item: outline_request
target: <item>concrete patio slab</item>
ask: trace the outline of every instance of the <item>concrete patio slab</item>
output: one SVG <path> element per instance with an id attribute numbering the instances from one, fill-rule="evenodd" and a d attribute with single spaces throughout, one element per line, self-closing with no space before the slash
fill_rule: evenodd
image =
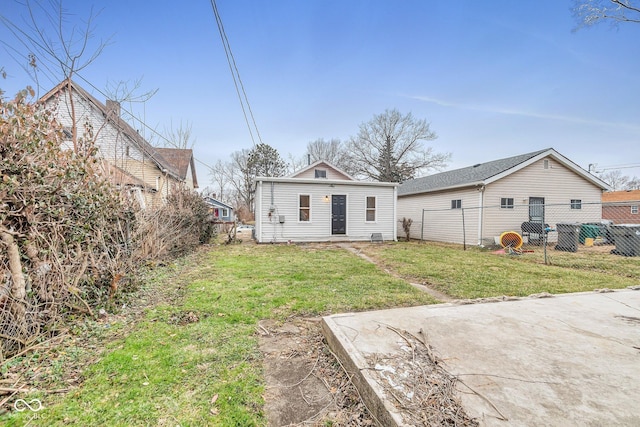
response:
<path id="1" fill-rule="evenodd" d="M 339 357 L 347 370 L 354 374 L 353 379 L 370 409 L 384 426 L 405 425 L 403 414 L 385 390 L 384 378 L 369 361 L 377 355 L 392 356 L 406 351 L 407 344 L 393 329 L 405 331 L 416 336 L 425 336 L 435 355 L 442 360 L 447 371 L 478 393 L 473 393 L 458 384 L 464 410 L 484 426 L 573 426 L 640 426 L 640 290 L 621 290 L 616 292 L 568 294 L 545 298 L 529 298 L 510 301 L 464 305 L 445 304 L 359 313 L 340 314 L 323 318 L 323 328 L 330 346 Z"/>

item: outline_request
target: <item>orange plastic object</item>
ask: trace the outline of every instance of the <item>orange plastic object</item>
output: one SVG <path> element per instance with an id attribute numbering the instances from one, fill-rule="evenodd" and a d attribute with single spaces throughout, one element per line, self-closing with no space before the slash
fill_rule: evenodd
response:
<path id="1" fill-rule="evenodd" d="M 520 249 L 523 244 L 523 240 L 522 236 L 518 233 L 513 231 L 503 232 L 500 236 L 500 243 L 502 247 L 510 247 L 514 249 Z"/>

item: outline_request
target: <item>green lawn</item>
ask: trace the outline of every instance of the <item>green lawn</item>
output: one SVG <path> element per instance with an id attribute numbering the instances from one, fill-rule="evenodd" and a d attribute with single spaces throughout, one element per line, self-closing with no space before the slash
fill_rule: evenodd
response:
<path id="1" fill-rule="evenodd" d="M 24 399 L 41 398 L 45 409 L 35 414 L 14 412 L 0 416 L 0 421 L 12 426 L 61 426 L 65 425 L 88 426 L 261 426 L 266 424 L 263 408 L 264 381 L 262 371 L 262 357 L 257 344 L 256 325 L 262 319 L 283 320 L 290 316 L 326 314 L 428 304 L 435 302 L 429 296 L 343 249 L 291 245 L 233 245 L 212 247 L 158 270 L 145 286 L 145 295 L 174 295 L 152 304 L 136 322 L 127 325 L 127 319 L 116 316 L 101 322 L 85 321 L 80 334 L 93 334 L 106 348 L 98 356 L 73 341 L 58 352 L 67 355 L 52 363 L 58 376 L 72 356 L 76 359 L 97 359 L 82 374 L 81 386 L 65 394 L 32 393 Z M 541 253 L 508 256 L 475 249 L 464 251 L 459 247 L 411 242 L 361 246 L 364 252 L 381 261 L 386 268 L 414 281 L 426 283 L 454 297 L 463 298 L 588 291 L 598 288 L 621 288 L 640 283 L 640 264 L 637 258 L 623 258 L 609 255 L 553 254 L 553 266 L 545 265 Z M 22 359 L 26 364 L 36 356 L 32 355 Z"/>
<path id="2" fill-rule="evenodd" d="M 427 284 L 455 298 L 477 298 L 507 295 L 512 296 L 525 296 L 540 292 L 557 293 L 581 292 L 604 288 L 618 289 L 640 284 L 640 261 L 635 257 L 628 258 L 606 253 L 586 252 L 569 253 L 549 250 L 548 257 L 553 265 L 545 265 L 543 252 L 539 248 L 534 252 L 515 256 L 509 255 L 498 255 L 492 252 L 474 248 L 464 251 L 459 246 L 431 243 L 405 242 L 377 246 L 371 245 L 366 248 L 365 252 L 378 258 L 385 267 L 417 282 Z"/>
<path id="3" fill-rule="evenodd" d="M 272 246 L 236 245 L 218 247 L 190 258 L 179 266 L 181 273 L 159 277 L 147 286 L 159 292 L 178 281 L 186 285 L 178 303 L 163 303 L 151 308 L 129 334 L 110 343 L 102 358 L 85 371 L 82 387 L 65 395 L 30 395 L 42 398 L 45 409 L 36 415 L 15 413 L 2 419 L 10 425 L 22 426 L 31 419 L 30 425 L 197 426 L 205 425 L 236 426 L 265 425 L 262 395 L 264 390 L 261 355 L 257 346 L 256 327 L 259 320 L 269 318 L 282 320 L 293 315 L 321 315 L 340 312 L 434 303 L 433 299 L 345 250 L 276 245 Z M 199 320 L 189 323 L 190 312 Z"/>

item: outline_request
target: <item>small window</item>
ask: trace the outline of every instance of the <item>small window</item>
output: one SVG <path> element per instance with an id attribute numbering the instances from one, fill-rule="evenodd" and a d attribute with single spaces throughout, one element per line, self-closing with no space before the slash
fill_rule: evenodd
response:
<path id="1" fill-rule="evenodd" d="M 128 158 L 130 155 L 130 146 L 128 145 L 126 145 L 125 150 L 125 154 Z"/>
<path id="2" fill-rule="evenodd" d="M 64 136 L 66 140 L 71 140 L 73 135 L 72 133 L 72 129 L 67 127 L 64 127 L 62 131 Z"/>
<path id="3" fill-rule="evenodd" d="M 304 222 L 310 222 L 310 195 L 299 195 L 299 221 Z"/>
<path id="4" fill-rule="evenodd" d="M 374 196 L 367 196 L 366 199 L 366 222 L 375 222 L 376 220 L 376 197 Z"/>
<path id="5" fill-rule="evenodd" d="M 322 169 L 315 169 L 315 178 L 327 178 L 327 171 Z"/>
<path id="6" fill-rule="evenodd" d="M 451 209 L 461 209 L 461 199 L 451 200 Z"/>
<path id="7" fill-rule="evenodd" d="M 512 198 L 501 198 L 501 208 L 508 209 L 513 209 L 514 207 L 514 199 Z"/>
<path id="8" fill-rule="evenodd" d="M 229 212 L 227 208 L 223 208 L 222 211 L 222 217 L 227 217 L 229 216 Z"/>
<path id="9" fill-rule="evenodd" d="M 572 199 L 571 202 L 571 209 L 581 209 L 581 200 L 579 199 Z"/>
<path id="10" fill-rule="evenodd" d="M 546 160 L 543 160 L 543 168 L 545 169 L 549 169 L 550 165 L 550 164 L 548 159 L 544 159 Z"/>
<path id="11" fill-rule="evenodd" d="M 638 205 L 632 205 L 631 208 L 631 214 L 638 214 Z"/>

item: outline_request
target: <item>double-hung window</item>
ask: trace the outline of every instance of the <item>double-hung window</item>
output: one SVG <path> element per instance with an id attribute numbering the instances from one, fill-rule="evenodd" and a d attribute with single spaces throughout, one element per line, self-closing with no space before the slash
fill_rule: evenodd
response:
<path id="1" fill-rule="evenodd" d="M 570 206 L 571 209 L 578 209 L 578 210 L 582 208 L 582 204 L 581 199 L 571 199 Z"/>
<path id="2" fill-rule="evenodd" d="M 366 222 L 375 222 L 376 220 L 376 197 L 374 196 L 367 196 L 366 199 Z"/>
<path id="3" fill-rule="evenodd" d="M 304 222 L 309 222 L 310 220 L 311 207 L 310 204 L 310 195 L 304 195 L 300 194 L 299 197 L 299 221 Z"/>
<path id="4" fill-rule="evenodd" d="M 514 199 L 512 198 L 501 198 L 501 202 L 500 207 L 504 209 L 513 209 L 514 207 Z"/>

